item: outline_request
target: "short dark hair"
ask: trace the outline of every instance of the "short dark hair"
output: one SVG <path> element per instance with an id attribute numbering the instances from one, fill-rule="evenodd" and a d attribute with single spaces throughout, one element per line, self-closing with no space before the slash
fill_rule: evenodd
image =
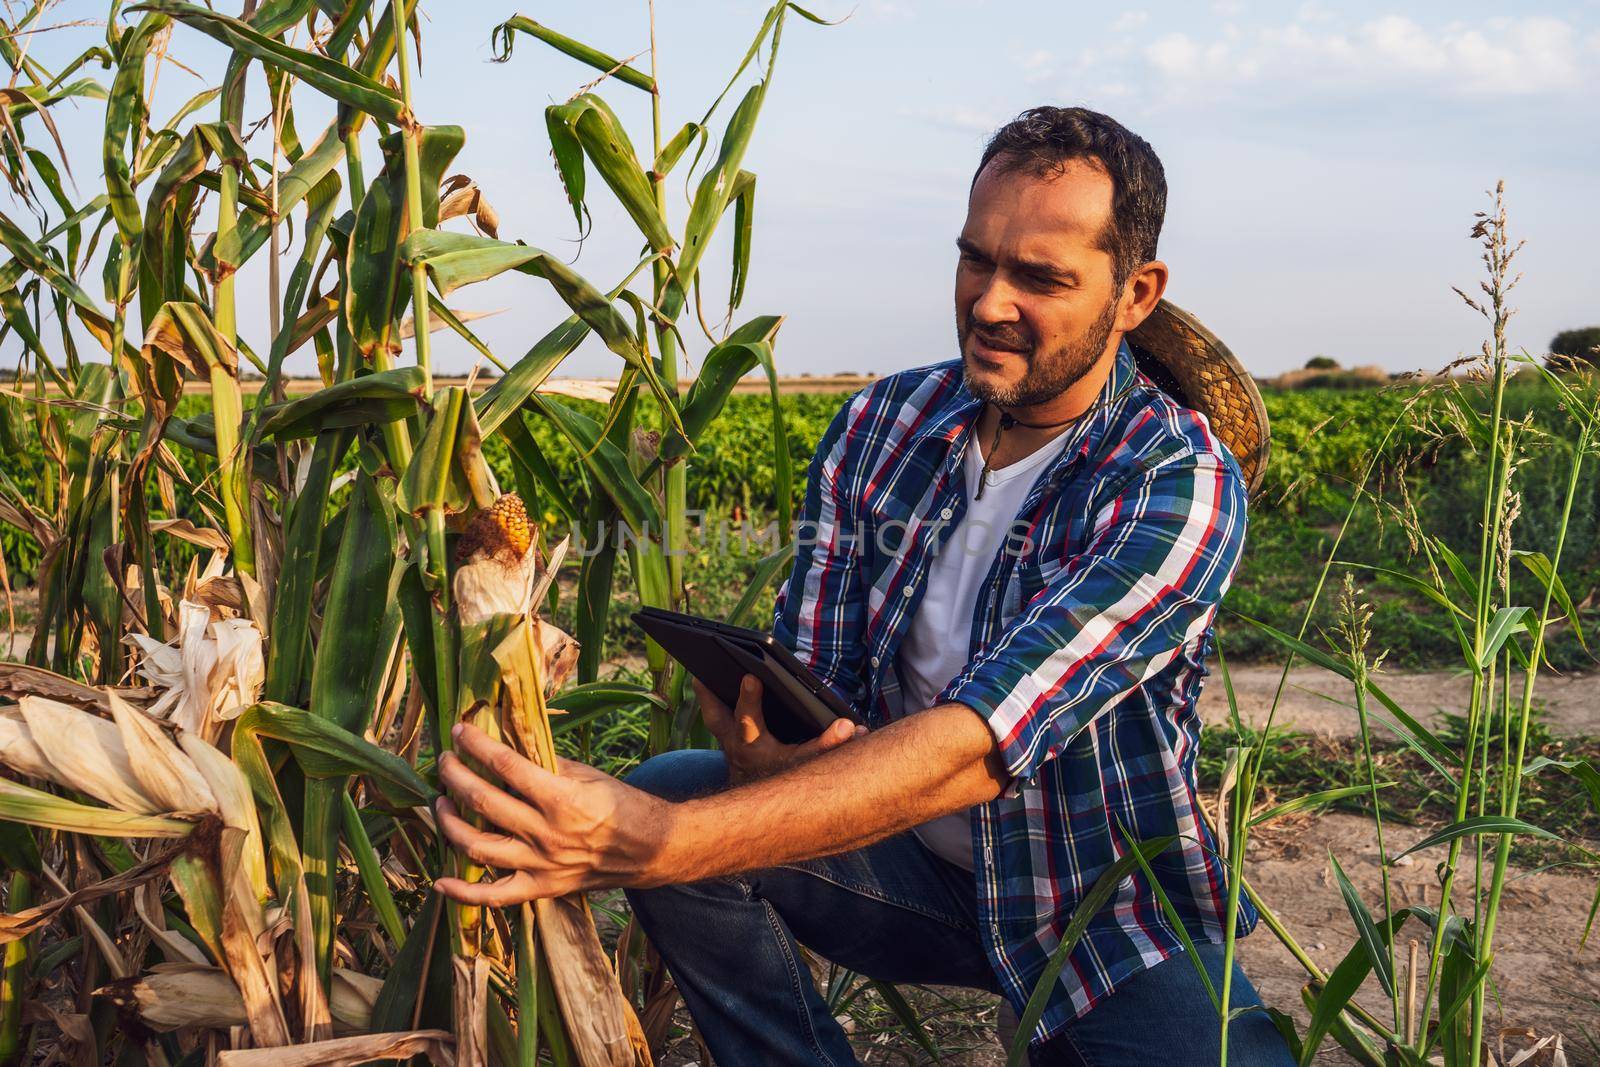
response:
<path id="1" fill-rule="evenodd" d="M 1101 239 L 1101 247 L 1112 256 L 1114 277 L 1120 286 L 1142 265 L 1156 258 L 1167 193 L 1163 166 L 1150 144 L 1107 115 L 1084 108 L 1043 106 L 1029 109 L 999 129 L 988 141 L 972 184 L 991 162 L 1006 172 L 1024 170 L 1041 177 L 1060 170 L 1069 160 L 1088 160 L 1101 166 L 1113 182 L 1112 219 Z"/>

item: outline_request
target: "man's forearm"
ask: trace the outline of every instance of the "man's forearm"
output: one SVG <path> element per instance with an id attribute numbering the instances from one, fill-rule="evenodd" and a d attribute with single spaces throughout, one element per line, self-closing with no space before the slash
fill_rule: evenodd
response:
<path id="1" fill-rule="evenodd" d="M 685 882 L 782 864 L 858 848 L 942 815 L 997 797 L 1007 780 L 989 727 L 972 709 L 953 703 L 922 711 L 774 776 L 745 784 L 715 795 L 674 805 L 661 851 L 650 881 Z"/>

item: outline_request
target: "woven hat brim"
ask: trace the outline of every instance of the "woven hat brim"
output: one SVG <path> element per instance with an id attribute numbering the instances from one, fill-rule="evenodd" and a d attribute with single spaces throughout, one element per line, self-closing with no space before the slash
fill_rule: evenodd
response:
<path id="1" fill-rule="evenodd" d="M 1227 346 L 1191 314 L 1163 299 L 1152 314 L 1126 338 L 1142 371 L 1180 404 L 1205 414 L 1218 438 L 1226 445 L 1238 463 L 1251 496 L 1263 482 L 1270 453 L 1270 427 L 1264 403 L 1254 381 Z"/>

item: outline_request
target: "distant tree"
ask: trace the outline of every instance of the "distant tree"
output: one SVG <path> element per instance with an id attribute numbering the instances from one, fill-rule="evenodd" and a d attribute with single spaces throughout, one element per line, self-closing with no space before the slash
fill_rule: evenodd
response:
<path id="1" fill-rule="evenodd" d="M 1600 334 L 1600 325 L 1560 331 L 1551 341 L 1549 346 L 1552 357 L 1564 357 L 1568 360 L 1581 361 L 1600 366 Z M 1557 359 L 1552 359 L 1552 363 L 1561 362 Z"/>
<path id="2" fill-rule="evenodd" d="M 1323 355 L 1316 355 L 1307 361 L 1305 365 L 1305 369 L 1320 370 L 1331 370 L 1339 368 L 1338 361 L 1330 357 Z"/>

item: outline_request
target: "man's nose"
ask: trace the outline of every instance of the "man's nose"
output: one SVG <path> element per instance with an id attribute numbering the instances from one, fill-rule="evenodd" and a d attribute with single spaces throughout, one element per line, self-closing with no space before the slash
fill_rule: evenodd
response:
<path id="1" fill-rule="evenodd" d="M 974 303 L 971 314 L 972 319 L 980 325 L 1012 323 L 1020 321 L 1015 289 L 1007 283 L 1002 272 L 996 271 L 990 275 L 987 284 Z"/>

